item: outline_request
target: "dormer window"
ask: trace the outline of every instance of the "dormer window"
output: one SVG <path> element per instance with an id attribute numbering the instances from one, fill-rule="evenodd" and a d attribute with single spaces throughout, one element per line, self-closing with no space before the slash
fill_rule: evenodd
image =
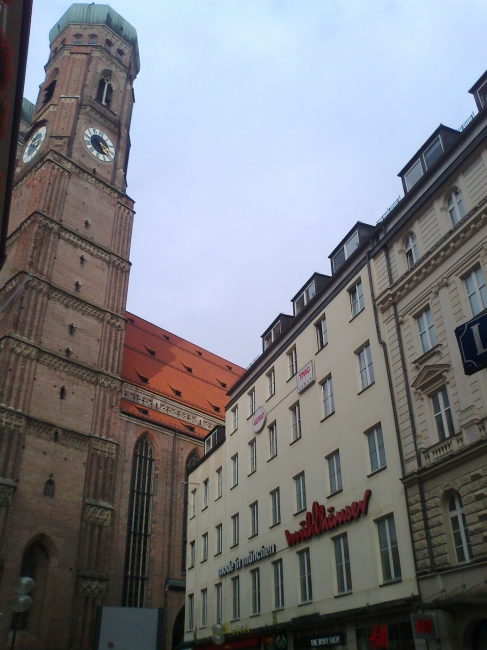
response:
<path id="1" fill-rule="evenodd" d="M 424 162 L 427 170 L 429 169 L 443 153 L 443 148 L 440 136 L 437 136 L 433 142 L 425 151 L 423 155 Z"/>
<path id="2" fill-rule="evenodd" d="M 263 342 L 264 340 L 264 350 L 271 345 L 276 338 L 281 334 L 281 324 L 279 321 L 264 337 Z"/>
<path id="3" fill-rule="evenodd" d="M 205 455 L 209 453 L 224 437 L 224 427 L 215 427 L 205 439 Z"/>
<path id="4" fill-rule="evenodd" d="M 482 107 L 484 107 L 487 103 L 487 82 L 485 82 L 480 88 L 478 91 L 478 96 Z"/>
<path id="5" fill-rule="evenodd" d="M 359 246 L 359 238 L 358 231 L 355 231 L 347 241 L 341 249 L 332 257 L 333 273 L 342 265 Z"/>
<path id="6" fill-rule="evenodd" d="M 410 190 L 418 181 L 422 177 L 423 173 L 422 165 L 420 160 L 417 160 L 412 167 L 408 170 L 404 176 L 407 190 Z"/>
<path id="7" fill-rule="evenodd" d="M 294 302 L 294 312 L 296 316 L 308 303 L 316 294 L 316 288 L 314 280 L 313 280 L 300 295 Z"/>

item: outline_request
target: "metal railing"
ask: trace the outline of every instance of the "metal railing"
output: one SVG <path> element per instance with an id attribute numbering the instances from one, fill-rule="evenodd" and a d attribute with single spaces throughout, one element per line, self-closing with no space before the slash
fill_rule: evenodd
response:
<path id="1" fill-rule="evenodd" d="M 472 122 L 475 117 L 475 113 L 473 111 L 472 113 L 467 119 L 460 127 L 460 128 L 457 130 L 461 132 L 462 131 Z"/>
<path id="2" fill-rule="evenodd" d="M 404 197 L 399 196 L 386 211 L 376 223 L 376 225 L 382 222 L 391 212 L 399 203 L 402 199 Z"/>

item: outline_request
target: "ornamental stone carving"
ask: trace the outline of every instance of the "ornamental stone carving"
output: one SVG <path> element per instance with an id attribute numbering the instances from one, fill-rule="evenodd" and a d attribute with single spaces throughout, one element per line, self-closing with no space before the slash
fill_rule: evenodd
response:
<path id="1" fill-rule="evenodd" d="M 79 576 L 78 591 L 79 595 L 83 597 L 94 598 L 104 598 L 106 593 L 106 587 L 109 580 L 102 578 L 98 578 L 86 576 Z"/>
<path id="2" fill-rule="evenodd" d="M 0 408 L 0 427 L 9 430 L 15 431 L 19 431 L 23 428 L 24 419 L 23 415 L 20 414 L 7 409 Z"/>
<path id="3" fill-rule="evenodd" d="M 91 449 L 92 453 L 108 458 L 115 458 L 115 450 L 116 444 L 110 441 L 98 438 L 92 438 L 91 443 Z"/>
<path id="4" fill-rule="evenodd" d="M 8 479 L 4 479 L 0 477 L 0 507 L 9 507 L 12 503 L 13 496 L 16 486 L 14 482 Z"/>
<path id="5" fill-rule="evenodd" d="M 85 499 L 85 516 L 84 518 L 87 523 L 108 527 L 111 523 L 111 514 L 114 507 L 110 504 L 90 499 Z"/>

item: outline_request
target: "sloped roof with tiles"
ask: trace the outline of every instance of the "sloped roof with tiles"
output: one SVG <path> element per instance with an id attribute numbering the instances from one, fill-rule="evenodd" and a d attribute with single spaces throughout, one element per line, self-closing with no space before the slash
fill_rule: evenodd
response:
<path id="1" fill-rule="evenodd" d="M 222 421 L 225 417 L 225 407 L 228 401 L 227 391 L 242 374 L 244 369 L 206 350 L 127 312 L 126 316 L 127 320 L 122 371 L 122 378 L 126 382 L 163 397 L 173 402 Z M 209 431 L 197 426 L 192 427 L 182 420 L 149 408 L 142 407 L 124 399 L 121 405 L 122 411 L 149 421 L 203 438 Z"/>

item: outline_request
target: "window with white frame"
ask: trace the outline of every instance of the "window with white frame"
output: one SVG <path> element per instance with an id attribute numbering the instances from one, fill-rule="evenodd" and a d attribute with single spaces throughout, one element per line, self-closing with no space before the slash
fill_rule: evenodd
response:
<path id="1" fill-rule="evenodd" d="M 234 487 L 239 484 L 238 483 L 238 453 L 231 457 L 232 469 L 232 487 Z"/>
<path id="2" fill-rule="evenodd" d="M 416 236 L 412 232 L 406 239 L 404 249 L 405 255 L 408 268 L 411 268 L 417 262 L 419 258 L 417 248 L 416 240 Z"/>
<path id="3" fill-rule="evenodd" d="M 332 259 L 333 272 L 336 272 L 338 269 L 349 257 L 358 247 L 360 242 L 359 241 L 358 231 L 355 231 L 346 242 L 344 246 L 339 249 Z"/>
<path id="4" fill-rule="evenodd" d="M 322 389 L 322 393 L 324 412 L 324 416 L 325 418 L 335 412 L 334 398 L 332 380 L 332 376 L 330 375 L 321 383 Z"/>
<path id="5" fill-rule="evenodd" d="M 287 353 L 288 359 L 289 378 L 293 377 L 297 372 L 297 355 L 296 348 L 294 347 Z"/>
<path id="6" fill-rule="evenodd" d="M 383 578 L 384 582 L 401 579 L 401 570 L 395 523 L 393 513 L 377 522 L 381 559 Z"/>
<path id="7" fill-rule="evenodd" d="M 258 535 L 258 502 L 256 501 L 249 506 L 250 510 L 251 535 L 251 537 Z"/>
<path id="8" fill-rule="evenodd" d="M 292 440 L 293 442 L 301 438 L 301 430 L 300 409 L 300 405 L 298 401 L 291 409 L 292 431 Z"/>
<path id="9" fill-rule="evenodd" d="M 375 382 L 374 372 L 373 367 L 370 344 L 366 344 L 357 354 L 359 363 L 359 372 L 360 376 L 361 390 L 364 390 L 368 387 Z"/>
<path id="10" fill-rule="evenodd" d="M 222 482 L 223 476 L 222 467 L 221 467 L 216 470 L 217 477 L 216 486 L 216 499 L 218 499 L 222 497 Z"/>
<path id="11" fill-rule="evenodd" d="M 462 563 L 469 562 L 472 558 L 472 551 L 470 541 L 469 534 L 462 502 L 459 494 L 456 492 L 449 498 L 448 508 L 448 512 L 453 539 L 455 549 L 456 559 L 458 563 Z"/>
<path id="12" fill-rule="evenodd" d="M 188 608 L 187 625 L 187 629 L 190 631 L 194 629 L 194 594 L 189 594 L 188 597 Z"/>
<path id="13" fill-rule="evenodd" d="M 437 345 L 437 340 L 433 320 L 432 313 L 429 306 L 416 318 L 419 331 L 422 349 L 424 354 Z"/>
<path id="14" fill-rule="evenodd" d="M 358 315 L 364 308 L 364 298 L 362 284 L 360 279 L 349 291 L 352 318 Z"/>
<path id="15" fill-rule="evenodd" d="M 342 489 L 342 484 L 341 467 L 339 449 L 327 458 L 328 462 L 329 476 L 330 488 L 330 494 L 334 494 Z"/>
<path id="16" fill-rule="evenodd" d="M 216 623 L 222 623 L 223 613 L 223 598 L 222 583 L 218 583 L 215 585 L 216 599 Z"/>
<path id="17" fill-rule="evenodd" d="M 298 297 L 294 302 L 294 314 L 297 315 L 305 306 L 316 294 L 316 289 L 315 282 L 314 279 Z"/>
<path id="18" fill-rule="evenodd" d="M 201 590 L 201 627 L 206 627 L 207 623 L 207 618 L 208 600 L 207 595 L 208 597 L 207 589 L 205 588 Z"/>
<path id="19" fill-rule="evenodd" d="M 306 501 L 305 472 L 303 471 L 294 478 L 295 483 L 296 499 L 296 513 L 306 509 L 307 506 Z"/>
<path id="20" fill-rule="evenodd" d="M 208 532 L 207 532 L 202 535 L 202 560 L 200 561 L 204 562 L 208 560 Z"/>
<path id="21" fill-rule="evenodd" d="M 428 170 L 435 161 L 441 156 L 443 152 L 443 148 L 440 136 L 438 135 L 424 152 L 423 154 L 423 158 L 426 168 Z"/>
<path id="22" fill-rule="evenodd" d="M 327 329 L 326 316 L 323 316 L 320 320 L 315 326 L 316 330 L 317 342 L 317 347 L 318 351 L 327 345 L 328 341 Z"/>
<path id="23" fill-rule="evenodd" d="M 339 536 L 334 539 L 336 569 L 337 577 L 337 590 L 339 594 L 345 593 L 352 590 L 352 586 L 348 540 L 347 532 L 344 534 Z"/>
<path id="24" fill-rule="evenodd" d="M 188 568 L 193 568 L 195 565 L 195 541 L 191 541 L 189 545 L 189 561 Z"/>
<path id="25" fill-rule="evenodd" d="M 311 571 L 309 547 L 298 552 L 297 553 L 299 565 L 300 587 L 300 603 L 306 603 L 312 601 L 313 596 L 312 593 L 312 588 Z"/>
<path id="26" fill-rule="evenodd" d="M 270 492 L 271 500 L 271 525 L 275 525 L 280 523 L 281 519 L 280 504 L 280 490 L 281 489 L 277 488 Z"/>
<path id="27" fill-rule="evenodd" d="M 231 410 L 232 416 L 232 432 L 236 431 L 238 428 L 238 405 L 237 405 Z"/>
<path id="28" fill-rule="evenodd" d="M 282 558 L 271 563 L 273 567 L 274 589 L 274 609 L 280 609 L 284 608 L 284 596 L 283 573 L 283 565 Z"/>
<path id="29" fill-rule="evenodd" d="M 235 546 L 239 544 L 239 513 L 237 513 L 231 517 L 232 521 L 232 546 Z"/>
<path id="30" fill-rule="evenodd" d="M 216 535 L 216 555 L 221 554 L 222 552 L 223 543 L 223 539 L 222 524 L 220 524 L 215 527 Z"/>
<path id="31" fill-rule="evenodd" d="M 374 472 L 386 466 L 386 458 L 381 425 L 379 424 L 367 433 L 368 446 L 370 462 L 371 472 Z"/>
<path id="32" fill-rule="evenodd" d="M 487 291 L 483 274 L 482 269 L 479 267 L 464 279 L 473 316 L 475 316 L 485 309 L 487 308 Z"/>
<path id="33" fill-rule="evenodd" d="M 465 212 L 462 198 L 460 189 L 455 189 L 450 195 L 447 202 L 448 209 L 451 219 L 453 227 L 465 216 Z"/>
<path id="34" fill-rule="evenodd" d="M 275 421 L 268 427 L 269 433 L 269 454 L 270 458 L 277 456 L 277 426 Z"/>
<path id="35" fill-rule="evenodd" d="M 435 421 L 439 440 L 442 441 L 448 437 L 454 435 L 454 428 L 453 423 L 447 390 L 445 386 L 436 393 L 431 396 Z"/>
<path id="36" fill-rule="evenodd" d="M 239 576 L 237 576 L 232 578 L 232 619 L 235 620 L 240 618 L 240 587 Z"/>
<path id="37" fill-rule="evenodd" d="M 254 438 L 253 440 L 249 442 L 250 462 L 250 474 L 254 473 L 256 471 L 257 467 L 256 446 L 256 439 Z"/>
<path id="38" fill-rule="evenodd" d="M 248 393 L 249 399 L 249 414 L 250 416 L 254 414 L 256 407 L 256 400 L 255 389 L 253 389 Z"/>
<path id="39" fill-rule="evenodd" d="M 252 614 L 255 615 L 260 614 L 261 607 L 260 594 L 260 568 L 256 568 L 250 571 L 251 578 L 252 600 Z"/>
<path id="40" fill-rule="evenodd" d="M 407 190 L 410 190 L 422 176 L 424 172 L 420 160 L 417 160 L 412 166 L 405 174 L 404 177 L 406 185 Z"/>
<path id="41" fill-rule="evenodd" d="M 195 517 L 196 515 L 196 489 L 193 489 L 191 493 L 191 508 L 190 510 L 191 514 L 191 518 Z"/>
<path id="42" fill-rule="evenodd" d="M 275 393 L 275 371 L 273 367 L 267 374 L 268 386 L 268 398 L 272 397 Z"/>
<path id="43" fill-rule="evenodd" d="M 204 510 L 207 506 L 208 508 L 209 500 L 209 479 L 205 479 L 203 483 L 203 508 Z"/>

